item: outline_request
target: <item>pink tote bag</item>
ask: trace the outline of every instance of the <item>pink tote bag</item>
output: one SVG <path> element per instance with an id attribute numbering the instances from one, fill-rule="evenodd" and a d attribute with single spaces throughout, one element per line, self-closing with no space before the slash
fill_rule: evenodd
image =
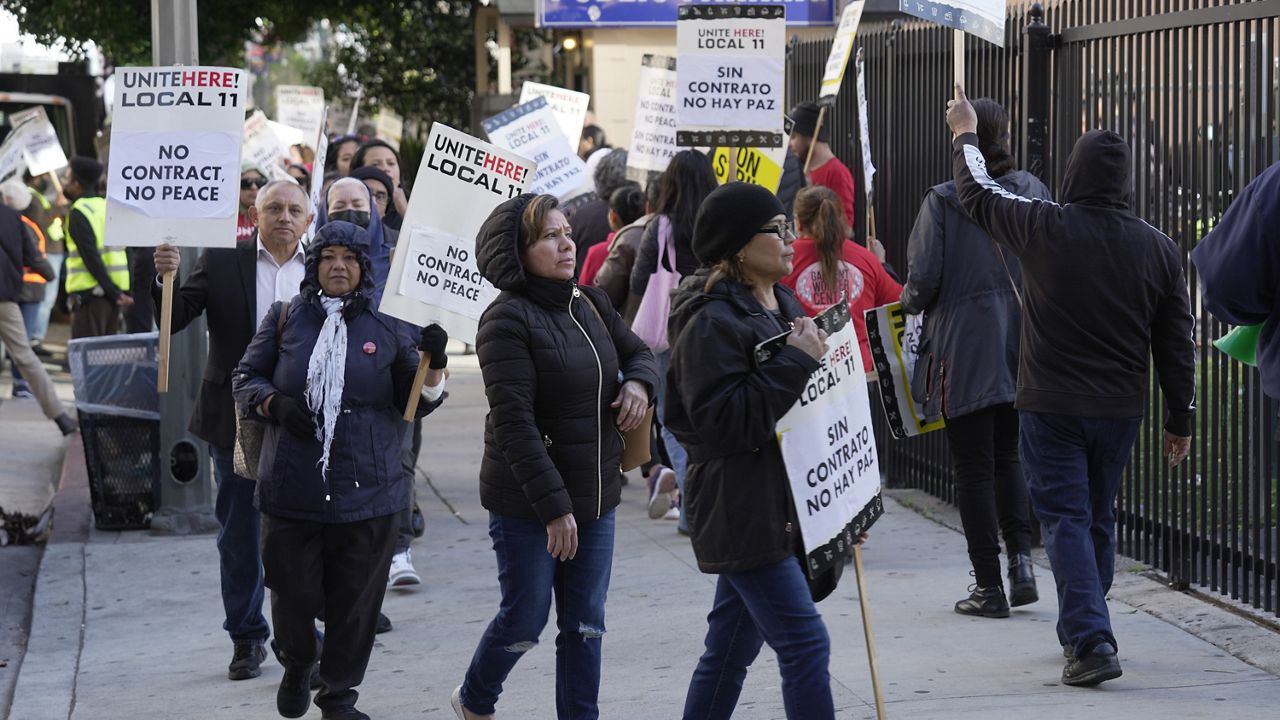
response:
<path id="1" fill-rule="evenodd" d="M 656 269 L 650 277 L 631 329 L 656 353 L 665 352 L 669 347 L 667 328 L 672 294 L 680 283 L 681 275 L 673 269 L 675 264 L 675 252 L 671 224 L 668 216 L 660 215 L 659 220 L 658 236 L 659 254 Z"/>

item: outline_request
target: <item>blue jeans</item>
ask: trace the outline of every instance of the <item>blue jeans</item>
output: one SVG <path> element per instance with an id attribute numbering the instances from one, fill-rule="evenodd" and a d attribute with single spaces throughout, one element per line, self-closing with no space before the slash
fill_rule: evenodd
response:
<path id="1" fill-rule="evenodd" d="M 1114 576 L 1115 502 L 1121 478 L 1143 418 L 1099 419 L 1021 411 L 1020 453 L 1034 510 L 1041 523 L 1044 542 L 1054 576 L 1059 604 L 1058 636 L 1060 643 L 1071 645 L 1079 658 L 1101 642 L 1116 644 L 1105 599 Z"/>
<path id="2" fill-rule="evenodd" d="M 262 610 L 264 598 L 264 582 L 260 540 L 260 513 L 254 505 L 255 482 L 234 474 L 233 450 L 210 444 L 209 449 L 214 462 L 217 487 L 215 514 L 221 527 L 217 539 L 220 563 L 221 588 L 225 617 L 224 628 L 234 642 L 264 642 L 270 635 L 270 629 Z"/>
<path id="3" fill-rule="evenodd" d="M 664 409 L 668 370 L 671 362 L 671 350 L 656 354 L 658 374 L 658 385 L 656 389 L 656 410 L 662 426 L 661 433 L 663 444 L 672 465 L 672 469 L 675 474 L 680 495 L 683 500 L 688 458 L 686 451 L 666 426 Z M 688 520 L 682 509 L 678 525 L 681 531 L 689 532 Z"/>
<path id="4" fill-rule="evenodd" d="M 57 299 L 59 286 L 65 255 L 61 253 L 48 253 L 47 258 L 54 271 L 54 277 L 48 280 L 44 299 L 39 305 L 34 328 L 30 328 L 33 339 L 43 340 L 47 332 L 51 312 Z"/>
<path id="5" fill-rule="evenodd" d="M 713 607 L 708 617 L 706 649 L 695 670 L 688 691 L 683 716 L 684 720 L 726 720 L 732 716 L 748 669 L 766 641 L 777 654 L 782 682 L 782 692 L 787 718 L 795 720 L 826 720 L 835 718 L 829 675 L 830 638 L 813 601 L 799 559 L 789 558 L 781 562 L 745 572 L 720 574 Z"/>
<path id="6" fill-rule="evenodd" d="M 493 714 L 504 681 L 524 653 L 533 648 L 548 619 L 554 590 L 558 633 L 556 639 L 556 694 L 557 716 L 560 720 L 593 720 L 599 717 L 598 700 L 605 601 L 610 578 L 614 543 L 614 510 L 609 511 L 596 521 L 581 521 L 578 528 L 579 547 L 575 558 L 561 563 L 547 553 L 547 529 L 541 522 L 490 513 L 490 533 L 497 558 L 501 596 L 500 610 L 484 633 L 467 670 L 461 693 L 462 704 L 479 715 Z M 545 716 L 537 711 L 532 716 Z"/>

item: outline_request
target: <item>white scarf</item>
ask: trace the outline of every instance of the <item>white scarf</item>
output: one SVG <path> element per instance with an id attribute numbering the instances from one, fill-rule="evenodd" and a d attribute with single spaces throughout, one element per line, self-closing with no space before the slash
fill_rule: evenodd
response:
<path id="1" fill-rule="evenodd" d="M 322 442 L 323 452 L 320 462 L 323 477 L 327 475 L 331 445 L 341 407 L 344 385 L 348 336 L 346 324 L 342 314 L 343 300 L 339 298 L 331 298 L 321 295 L 320 299 L 326 313 L 326 319 L 320 331 L 308 364 L 305 393 L 308 408 L 319 416 L 316 438 Z"/>

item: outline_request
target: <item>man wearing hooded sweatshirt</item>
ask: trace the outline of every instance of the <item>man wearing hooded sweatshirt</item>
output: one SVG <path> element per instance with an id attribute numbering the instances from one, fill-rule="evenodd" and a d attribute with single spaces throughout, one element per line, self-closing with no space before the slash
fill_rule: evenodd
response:
<path id="1" fill-rule="evenodd" d="M 954 134 L 953 168 L 960 202 L 977 224 L 1019 258 L 1024 278 L 1025 314 L 1016 401 L 1021 426 L 1020 451 L 1034 508 L 1041 522 L 1059 598 L 1058 636 L 1068 660 L 1061 678 L 1066 685 L 1095 685 L 1122 675 L 1105 599 L 1114 575 L 1115 500 L 1120 478 L 1143 419 L 1150 356 L 1153 360 L 1169 413 L 1165 421 L 1165 453 L 1172 467 L 1183 462 L 1189 451 L 1194 418 L 1195 377 L 1193 323 L 1181 253 L 1169 238 L 1137 217 L 1130 208 L 1131 166 L 1128 144 L 1115 132 L 1094 130 L 1079 138 L 1069 159 L 1063 189 L 1064 205 L 1016 196 L 991 179 L 978 145 L 976 113 L 957 83 L 955 99 L 948 104 L 947 121 Z"/>

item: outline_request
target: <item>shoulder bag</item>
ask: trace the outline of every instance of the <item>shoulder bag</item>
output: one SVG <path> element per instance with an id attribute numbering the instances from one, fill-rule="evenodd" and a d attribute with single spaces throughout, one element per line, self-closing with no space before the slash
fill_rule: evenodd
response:
<path id="1" fill-rule="evenodd" d="M 267 423 L 253 408 L 237 404 L 235 411 L 236 426 L 233 453 L 233 472 L 246 479 L 257 481 L 258 477 L 258 467 Z M 283 302 L 278 313 L 276 347 L 278 353 L 281 341 L 281 336 L 289 314 L 290 306 L 289 302 Z"/>
<path id="2" fill-rule="evenodd" d="M 634 429 L 622 434 L 624 446 L 621 468 L 624 472 L 637 468 L 651 459 L 650 441 L 653 422 L 654 404 L 651 399 L 641 423 Z M 583 296 L 588 306 L 600 321 L 611 341 L 612 337 L 609 328 L 595 302 L 584 291 Z"/>

